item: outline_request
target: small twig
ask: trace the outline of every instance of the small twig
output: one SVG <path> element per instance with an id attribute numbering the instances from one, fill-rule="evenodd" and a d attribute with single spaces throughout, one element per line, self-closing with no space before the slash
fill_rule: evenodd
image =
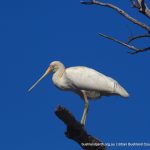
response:
<path id="1" fill-rule="evenodd" d="M 141 52 L 145 52 L 150 50 L 150 47 L 146 47 L 148 48 L 144 48 L 138 51 L 130 52 L 127 53 L 131 54 L 136 54 Z"/>
<path id="2" fill-rule="evenodd" d="M 86 132 L 84 128 L 75 118 L 69 111 L 61 106 L 58 106 L 55 112 L 55 113 L 59 119 L 61 119 L 67 126 L 67 132 L 66 130 L 65 134 L 68 138 L 73 140 L 77 142 L 84 150 L 106 150 L 106 148 L 103 143 L 94 137 L 90 135 Z M 86 145 L 87 144 L 89 145 Z"/>
<path id="3" fill-rule="evenodd" d="M 145 35 L 141 35 L 130 37 L 127 43 L 129 44 L 131 42 L 137 39 L 143 38 L 150 37 L 150 34 L 143 34 Z"/>
<path id="4" fill-rule="evenodd" d="M 147 25 L 143 23 L 132 17 L 124 11 L 118 7 L 112 4 L 108 3 L 103 3 L 99 1 L 94 0 L 90 2 L 81 1 L 81 4 L 85 4 L 92 5 L 93 4 L 102 6 L 110 8 L 116 11 L 130 21 L 144 29 L 148 31 L 149 33 L 150 31 L 150 27 Z"/>

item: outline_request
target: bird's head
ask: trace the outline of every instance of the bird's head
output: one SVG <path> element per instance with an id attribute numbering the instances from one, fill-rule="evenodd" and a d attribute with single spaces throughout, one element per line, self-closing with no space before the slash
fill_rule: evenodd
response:
<path id="1" fill-rule="evenodd" d="M 65 66 L 59 61 L 54 61 L 50 63 L 50 67 L 52 67 L 52 71 L 55 72 L 61 68 Z"/>
<path id="2" fill-rule="evenodd" d="M 52 62 L 51 62 L 49 66 L 43 75 L 30 87 L 28 91 L 31 91 L 42 79 L 46 77 L 49 73 L 58 71 L 60 68 L 64 67 L 64 65 L 59 61 L 54 61 Z"/>

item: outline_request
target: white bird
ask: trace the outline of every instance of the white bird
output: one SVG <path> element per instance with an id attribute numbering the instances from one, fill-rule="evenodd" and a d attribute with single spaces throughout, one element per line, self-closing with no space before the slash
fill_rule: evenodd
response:
<path id="1" fill-rule="evenodd" d="M 54 72 L 52 79 L 53 82 L 55 86 L 62 90 L 71 91 L 75 92 L 83 98 L 85 103 L 84 104 L 84 109 L 81 121 L 81 124 L 85 125 L 86 118 L 88 110 L 89 102 L 88 104 L 88 99 L 96 99 L 101 97 L 104 96 L 118 95 L 126 98 L 129 96 L 128 92 L 115 80 L 93 69 L 86 67 L 80 66 L 74 67 L 70 67 L 65 69 L 65 66 L 59 61 L 53 61 L 50 65 L 46 71 L 42 76 L 29 90 L 30 91 L 46 76 L 52 71 Z"/>

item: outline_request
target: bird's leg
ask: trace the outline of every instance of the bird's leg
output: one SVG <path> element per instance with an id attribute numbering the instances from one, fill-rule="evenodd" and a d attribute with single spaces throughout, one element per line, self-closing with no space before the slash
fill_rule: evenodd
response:
<path id="1" fill-rule="evenodd" d="M 81 124 L 85 126 L 86 119 L 88 111 L 88 108 L 89 104 L 87 96 L 85 91 L 82 91 L 82 92 L 84 99 L 84 109 L 81 121 Z"/>

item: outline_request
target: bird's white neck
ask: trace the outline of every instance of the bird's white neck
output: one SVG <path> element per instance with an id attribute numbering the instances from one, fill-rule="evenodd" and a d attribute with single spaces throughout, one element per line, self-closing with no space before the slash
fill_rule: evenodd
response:
<path id="1" fill-rule="evenodd" d="M 58 66 L 60 67 L 54 72 L 52 80 L 56 82 L 56 81 L 62 77 L 65 71 L 65 69 L 64 65 L 60 65 L 62 66 Z"/>

